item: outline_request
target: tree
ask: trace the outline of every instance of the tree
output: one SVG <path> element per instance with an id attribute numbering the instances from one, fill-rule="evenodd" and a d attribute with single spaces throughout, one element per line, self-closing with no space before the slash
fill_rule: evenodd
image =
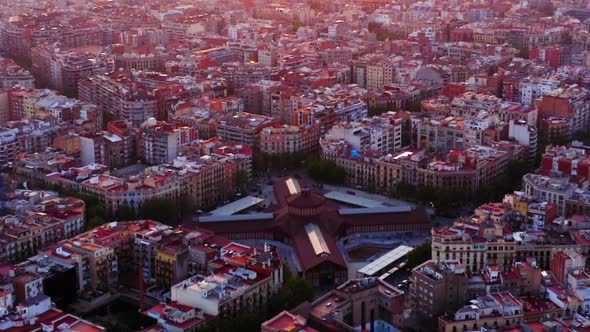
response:
<path id="1" fill-rule="evenodd" d="M 237 189 L 240 193 L 244 194 L 247 192 L 247 188 L 249 180 L 248 177 L 247 173 L 243 170 L 239 170 L 236 175 L 236 179 Z"/>
<path id="2" fill-rule="evenodd" d="M 417 113 L 422 111 L 422 105 L 420 101 L 416 101 L 418 102 L 413 102 L 406 105 L 405 108 L 406 111 L 411 112 Z"/>
<path id="3" fill-rule="evenodd" d="M 346 172 L 344 168 L 338 166 L 335 162 L 327 160 L 319 159 L 309 159 L 306 163 L 306 167 L 309 175 L 315 180 L 324 183 L 332 184 L 336 185 L 340 185 L 344 184 L 346 177 Z"/>
<path id="4" fill-rule="evenodd" d="M 284 283 L 283 288 L 275 295 L 270 298 L 268 304 L 269 311 L 268 313 L 271 318 L 283 310 L 287 310 L 297 306 L 306 301 L 312 301 L 314 294 L 314 289 L 310 282 L 297 277 L 293 277 Z"/>
<path id="5" fill-rule="evenodd" d="M 590 145 L 590 130 L 579 130 L 581 131 L 577 131 L 573 136 L 573 140 L 579 141 L 585 144 L 586 145 Z M 568 142 L 555 142 L 555 144 L 564 145 Z"/>
<path id="6" fill-rule="evenodd" d="M 430 259 L 431 259 L 431 242 L 426 242 L 416 247 L 407 254 L 407 264 L 406 266 L 408 270 L 410 270 L 423 263 Z"/>
<path id="7" fill-rule="evenodd" d="M 426 186 L 422 186 L 424 187 L 419 187 L 416 193 L 416 200 L 421 203 L 426 204 L 434 203 L 437 199 L 439 193 L 434 188 Z"/>
<path id="8" fill-rule="evenodd" d="M 284 261 L 282 269 L 283 271 L 283 282 L 286 282 L 293 278 L 293 274 L 292 274 L 290 266 L 285 262 Z"/>
<path id="9" fill-rule="evenodd" d="M 378 106 L 368 107 L 368 112 L 369 116 L 375 116 L 380 115 L 388 111 L 388 108 L 386 107 Z"/>
<path id="10" fill-rule="evenodd" d="M 127 221 L 136 219 L 135 214 L 131 208 L 127 205 L 124 204 L 118 207 L 116 214 L 115 212 L 115 219 L 121 221 Z"/>
<path id="11" fill-rule="evenodd" d="M 182 217 L 191 216 L 193 215 L 196 205 L 195 198 L 192 196 L 188 194 L 184 194 L 178 199 L 177 204 L 177 209 L 180 214 Z"/>
<path id="12" fill-rule="evenodd" d="M 106 210 L 102 207 L 98 205 L 98 204 L 91 201 L 89 201 L 82 199 L 85 201 L 86 205 L 86 220 L 89 220 L 94 217 L 98 217 L 102 219 L 103 220 L 107 220 L 110 218 L 108 218 Z"/>
<path id="13" fill-rule="evenodd" d="M 177 209 L 176 204 L 173 200 L 161 198 L 156 198 L 145 201 L 142 206 L 142 212 L 141 214 L 144 219 L 150 219 L 161 222 L 168 225 L 173 226 L 177 225 Z"/>
<path id="14" fill-rule="evenodd" d="M 402 182 L 397 185 L 397 195 L 401 198 L 408 200 L 411 198 L 413 198 L 416 193 L 417 189 L 414 185 Z"/>
<path id="15" fill-rule="evenodd" d="M 520 52 L 520 57 L 524 59 L 529 59 L 530 57 L 530 52 L 529 48 L 525 47 L 524 47 L 519 50 Z"/>
<path id="16" fill-rule="evenodd" d="M 87 220 L 86 226 L 86 230 L 91 230 L 104 224 L 105 222 L 105 220 L 99 216 L 95 216 Z"/>
<path id="17" fill-rule="evenodd" d="M 294 307 L 304 302 L 313 300 L 314 295 L 314 291 L 313 287 L 310 282 L 301 278 L 297 277 L 293 277 L 287 281 L 284 286 L 284 291 L 286 295 L 287 299 L 286 306 L 290 308 Z"/>
<path id="18" fill-rule="evenodd" d="M 525 160 L 514 160 L 509 163 L 506 173 L 507 180 L 510 185 L 514 186 L 518 184 L 519 187 L 523 176 L 528 173 L 532 171 L 530 164 Z"/>

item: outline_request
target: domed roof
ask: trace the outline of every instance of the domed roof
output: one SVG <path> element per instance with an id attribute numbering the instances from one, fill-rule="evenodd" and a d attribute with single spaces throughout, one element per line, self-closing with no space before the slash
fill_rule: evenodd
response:
<path id="1" fill-rule="evenodd" d="M 326 199 L 322 196 L 312 192 L 308 188 L 304 188 L 300 193 L 290 196 L 287 200 L 288 206 L 293 207 L 299 209 L 308 209 L 317 208 L 321 206 L 325 203 Z"/>

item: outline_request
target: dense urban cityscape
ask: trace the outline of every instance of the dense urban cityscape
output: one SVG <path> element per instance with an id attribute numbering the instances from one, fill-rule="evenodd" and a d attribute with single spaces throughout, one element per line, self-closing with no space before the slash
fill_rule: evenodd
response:
<path id="1" fill-rule="evenodd" d="M 174 332 L 467 332 L 590 332 L 590 2 L 586 0 L 239 0 L 116 0 L 0 0 L 0 332 L 90 332 L 113 331 Z"/>

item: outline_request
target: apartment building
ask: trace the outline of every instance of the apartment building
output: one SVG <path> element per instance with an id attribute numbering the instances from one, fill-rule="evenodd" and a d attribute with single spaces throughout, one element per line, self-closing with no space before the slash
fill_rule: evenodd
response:
<path id="1" fill-rule="evenodd" d="M 267 127 L 260 131 L 260 149 L 262 153 L 275 155 L 301 152 L 302 153 L 312 153 L 318 150 L 319 142 L 319 132 L 316 128 L 310 127 L 300 127 L 285 125 L 277 125 L 273 126 Z"/>
<path id="2" fill-rule="evenodd" d="M 578 187 L 578 185 L 571 183 L 567 177 L 549 177 L 537 174 L 528 173 L 523 178 L 523 190 L 527 195 L 539 198 L 557 206 L 559 215 L 565 215 L 566 200 L 572 196 L 574 192 Z"/>
<path id="3" fill-rule="evenodd" d="M 541 99 L 537 101 L 536 105 L 539 111 L 539 118 L 558 117 L 567 119 L 570 124 L 570 129 L 573 134 L 580 130 L 585 130 L 590 124 L 590 95 L 586 89 L 576 84 L 561 87 L 543 95 Z"/>
<path id="4" fill-rule="evenodd" d="M 100 107 L 105 112 L 111 115 L 117 120 L 126 120 L 130 121 L 132 125 L 137 127 L 149 119 L 158 115 L 158 102 L 155 96 L 153 89 L 149 89 L 135 83 L 132 78 L 121 72 L 117 71 L 106 75 L 101 75 L 90 77 L 80 79 L 78 88 L 79 98 L 83 101 L 92 103 Z"/>
<path id="5" fill-rule="evenodd" d="M 44 89 L 14 88 L 8 91 L 9 110 L 9 116 L 11 120 L 22 120 L 26 118 L 42 118 L 47 119 L 52 118 L 60 122 L 66 122 L 76 126 L 81 130 L 98 130 L 102 128 L 103 115 L 102 109 L 93 104 L 74 99 L 68 98 L 51 90 Z"/>
<path id="6" fill-rule="evenodd" d="M 536 124 L 529 124 L 522 120 L 517 121 L 511 120 L 509 123 L 508 138 L 517 142 L 522 145 L 528 146 L 528 159 L 531 164 L 536 160 L 537 156 L 537 150 L 538 132 Z"/>
<path id="7" fill-rule="evenodd" d="M 139 147 L 141 155 L 146 163 L 153 165 L 168 163 L 177 158 L 180 154 L 182 147 L 196 143 L 198 137 L 196 129 L 187 125 L 177 122 L 168 122 L 158 121 L 154 118 L 150 118 L 141 125 L 139 132 Z"/>
<path id="8" fill-rule="evenodd" d="M 471 305 L 464 306 L 455 313 L 440 317 L 438 328 L 439 332 L 450 332 L 471 329 L 476 330 L 482 328 L 509 328 L 519 326 L 523 318 L 524 309 L 523 304 L 519 299 L 508 292 L 499 292 L 479 297 L 473 300 Z"/>
<path id="9" fill-rule="evenodd" d="M 555 90 L 559 88 L 562 84 L 562 80 L 555 78 L 548 78 L 534 77 L 521 80 L 519 84 L 519 94 L 520 92 L 519 100 L 522 104 L 527 105 L 534 106 L 537 99 L 542 98 L 542 96 Z"/>
<path id="10" fill-rule="evenodd" d="M 106 48 L 106 52 L 113 58 L 114 62 L 115 68 L 122 68 L 126 70 L 148 70 L 163 71 L 165 67 L 165 63 L 170 60 L 174 59 L 175 55 L 181 53 L 182 48 L 174 48 L 168 49 L 165 45 L 157 47 L 153 45 L 141 45 L 137 47 L 132 47 L 131 45 L 113 44 Z M 188 49 L 183 50 L 188 51 Z"/>
<path id="11" fill-rule="evenodd" d="M 541 135 L 546 138 L 548 142 L 565 142 L 571 140 L 574 133 L 572 129 L 572 124 L 567 117 L 551 117 L 541 118 L 539 127 Z"/>
<path id="12" fill-rule="evenodd" d="M 209 234 L 205 234 L 194 231 L 187 236 L 194 235 L 189 241 L 194 244 L 190 258 L 184 259 L 194 268 L 194 275 L 171 286 L 171 302 L 167 304 L 161 304 L 147 310 L 143 313 L 156 319 L 159 323 L 167 328 L 174 329 L 180 324 L 197 326 L 203 323 L 205 315 L 218 319 L 223 319 L 239 313 L 244 310 L 251 309 L 264 305 L 272 294 L 276 293 L 283 284 L 283 265 L 276 251 L 267 246 L 263 251 L 223 239 L 216 239 Z M 162 310 L 169 306 L 173 310 Z M 169 313 L 178 313 L 174 317 Z M 192 314 L 191 310 L 195 310 L 196 315 Z"/>
<path id="13" fill-rule="evenodd" d="M 182 154 L 187 157 L 211 155 L 215 158 L 225 159 L 226 158 L 236 163 L 238 171 L 243 171 L 250 179 L 252 175 L 252 158 L 253 152 L 250 146 L 229 141 L 224 140 L 220 137 L 214 137 L 210 139 L 198 142 L 198 143 L 182 147 Z"/>
<path id="14" fill-rule="evenodd" d="M 565 206 L 565 217 L 571 217 L 577 215 L 581 216 L 590 215 L 590 191 L 577 189 L 573 192 L 572 196 L 566 199 Z"/>
<path id="15" fill-rule="evenodd" d="M 527 229 L 535 231 L 542 231 L 550 228 L 552 222 L 559 216 L 557 206 L 541 199 L 529 196 L 521 192 L 516 192 L 512 194 L 506 194 L 502 202 L 508 204 L 510 208 L 519 213 L 527 223 Z"/>
<path id="16" fill-rule="evenodd" d="M 78 84 L 80 79 L 97 75 L 102 75 L 115 71 L 115 63 L 113 58 L 103 53 L 78 52 L 74 52 L 70 49 L 66 49 L 50 44 L 45 44 L 33 48 L 31 52 L 32 71 L 37 78 L 37 83 L 41 86 L 60 91 L 69 96 L 78 96 Z"/>
<path id="17" fill-rule="evenodd" d="M 451 99 L 438 97 L 433 99 L 427 100 L 422 103 L 425 110 L 440 114 L 449 116 L 468 117 L 477 117 L 483 110 L 490 116 L 495 116 L 499 121 L 506 122 L 523 120 L 532 125 L 537 125 L 539 112 L 536 107 L 526 105 L 516 102 L 507 101 L 492 95 L 480 93 L 466 92 Z"/>
<path id="18" fill-rule="evenodd" d="M 12 59 L 8 58 L 0 57 L 0 88 L 5 89 L 9 89 L 17 86 L 25 88 L 33 88 L 35 83 L 35 79 L 31 73 L 15 63 Z"/>
<path id="19" fill-rule="evenodd" d="M 525 146 L 518 145 L 507 142 L 494 142 L 489 146 L 477 146 L 461 151 L 451 151 L 442 158 L 437 158 L 423 150 L 408 149 L 395 153 L 386 154 L 370 151 L 366 153 L 362 153 L 343 140 L 334 141 L 325 139 L 321 141 L 322 157 L 335 162 L 346 170 L 349 185 L 369 188 L 384 192 L 395 192 L 397 184 L 404 183 L 420 187 L 424 186 L 443 190 L 475 192 L 491 184 L 505 173 L 511 160 L 525 160 L 528 156 L 528 151 Z"/>
<path id="20" fill-rule="evenodd" d="M 12 192 L 5 193 L 5 203 L 4 208 L 7 213 L 18 216 L 24 216 L 29 211 L 33 210 L 34 206 L 38 204 L 42 201 L 59 197 L 57 192 L 42 190 L 35 190 L 17 189 Z"/>
<path id="21" fill-rule="evenodd" d="M 126 166 L 125 161 L 122 157 L 124 154 L 124 145 L 122 139 L 114 134 L 96 132 L 98 133 L 85 133 L 79 136 L 80 151 L 80 161 L 82 166 L 93 164 L 99 164 L 104 165 L 110 169 Z"/>
<path id="22" fill-rule="evenodd" d="M 70 198 L 55 198 L 44 200 L 35 205 L 29 210 L 22 211 L 20 215 L 9 215 L 2 217 L 2 228 L 5 235 L 1 242 L 2 252 L 0 259 L 3 263 L 12 263 L 21 261 L 34 254 L 39 250 L 80 233 L 85 227 L 85 203 L 81 200 Z"/>
<path id="23" fill-rule="evenodd" d="M 49 250 L 51 254 L 63 257 L 67 259 L 72 258 L 79 261 L 83 261 L 83 270 L 80 272 L 83 276 L 83 284 L 85 290 L 92 290 L 109 291 L 117 288 L 119 284 L 118 271 L 119 267 L 117 257 L 113 248 L 99 244 L 94 243 L 94 238 L 89 238 L 85 232 L 78 237 L 60 242 L 58 246 Z"/>
<path id="24" fill-rule="evenodd" d="M 26 119 L 19 121 L 8 121 L 0 129 L 0 152 L 0 163 L 5 164 L 9 162 L 14 162 L 18 154 L 25 152 L 30 153 L 42 152 L 48 147 L 52 145 L 53 140 L 56 136 L 60 128 L 60 124 L 49 116 L 46 120 Z"/>
<path id="25" fill-rule="evenodd" d="M 249 84 L 256 83 L 262 80 L 269 80 L 271 73 L 269 68 L 261 64 L 248 62 L 244 63 L 240 62 L 230 62 L 221 64 L 221 74 L 227 81 L 229 86 L 235 89 L 241 88 Z"/>
<path id="26" fill-rule="evenodd" d="M 467 290 L 468 276 L 464 265 L 456 261 L 440 262 L 429 260 L 413 269 L 410 278 L 412 282 L 410 285 L 410 304 L 413 314 L 418 318 L 433 318 L 456 309 L 466 301 L 468 297 Z"/>
<path id="27" fill-rule="evenodd" d="M 0 45 L 3 51 L 10 56 L 30 60 L 31 54 L 31 49 L 36 46 L 47 43 L 61 42 L 64 47 L 78 47 L 90 45 L 103 45 L 108 39 L 107 28 L 96 24 L 91 24 L 86 20 L 80 20 L 77 16 L 67 17 L 65 13 L 53 12 L 49 14 L 30 14 L 26 13 L 18 14 L 11 20 L 2 26 L 0 36 Z"/>
<path id="28" fill-rule="evenodd" d="M 394 330 L 397 326 L 401 326 L 403 302 L 403 292 L 378 278 L 350 279 L 319 298 L 312 303 L 309 311 L 301 315 L 295 315 L 285 310 L 275 317 L 262 324 L 262 331 L 266 332 L 285 331 L 314 331 L 318 330 L 351 332 L 362 330 L 370 331 L 389 330 Z M 297 326 L 291 330 L 292 325 Z"/>
<path id="29" fill-rule="evenodd" d="M 489 215 L 481 215 L 457 221 L 454 226 L 432 231 L 432 260 L 439 262 L 458 261 L 466 266 L 467 270 L 473 272 L 481 271 L 488 266 L 494 265 L 498 267 L 500 271 L 509 271 L 514 269 L 514 262 L 525 262 L 529 260 L 541 269 L 548 269 L 555 255 L 560 252 L 569 252 L 573 251 L 586 252 L 587 248 L 583 237 L 579 238 L 567 231 L 553 229 L 517 231 L 513 232 L 503 226 L 511 223 L 515 216 L 509 208 L 504 214 L 505 221 L 498 219 L 501 213 L 493 217 Z M 531 217 L 535 212 L 536 205 L 532 206 Z"/>
<path id="30" fill-rule="evenodd" d="M 354 150 L 362 152 L 378 152 L 385 154 L 401 150 L 402 146 L 402 119 L 398 117 L 395 113 L 391 112 L 382 115 L 358 121 L 348 122 L 342 122 L 332 127 L 325 135 L 325 139 L 330 140 L 345 140 Z"/>
<path id="31" fill-rule="evenodd" d="M 497 117 L 491 116 L 482 111 L 477 117 L 435 116 L 433 117 L 429 115 L 417 116 L 412 119 L 412 134 L 415 138 L 417 149 L 424 149 L 428 152 L 444 155 L 452 150 L 462 150 L 473 147 L 477 145 L 485 145 L 493 141 L 499 141 L 507 138 L 508 130 L 508 124 L 498 121 Z"/>
<path id="32" fill-rule="evenodd" d="M 320 131 L 320 136 L 326 134 L 328 130 L 338 123 L 356 121 L 360 120 L 368 116 L 368 109 L 366 104 L 361 97 L 366 90 L 351 86 L 336 85 L 335 87 L 318 89 L 311 92 L 298 96 L 293 96 L 291 99 L 293 110 L 289 117 L 290 125 L 303 126 L 317 126 Z"/>
<path id="33" fill-rule="evenodd" d="M 19 142 L 17 138 L 18 130 L 16 129 L 2 128 L 0 131 L 0 164 L 5 165 L 10 162 L 12 162 L 16 159 L 16 155 L 21 151 Z"/>
<path id="34" fill-rule="evenodd" d="M 25 266 L 20 265 L 8 267 L 2 279 L 2 295 L 0 299 L 3 308 L 0 312 L 1 326 L 3 330 L 15 331 L 19 330 L 28 331 L 54 331 L 81 330 L 91 332 L 103 332 L 107 330 L 103 327 L 57 309 L 55 304 L 56 298 L 50 297 L 46 291 L 48 279 L 46 277 L 51 273 L 44 269 L 54 268 L 58 270 L 65 266 L 45 262 L 31 262 Z"/>
<path id="35" fill-rule="evenodd" d="M 353 82 L 370 91 L 377 90 L 377 91 L 382 90 L 384 86 L 391 84 L 395 82 L 395 77 L 396 67 L 399 67 L 398 63 L 393 59 L 382 55 L 372 54 L 368 54 L 353 61 Z"/>
<path id="36" fill-rule="evenodd" d="M 486 266 L 492 264 L 508 269 L 515 260 L 515 248 L 516 244 L 513 238 L 505 237 L 501 226 L 492 224 L 479 224 L 463 223 L 450 228 L 432 231 L 432 259 L 437 262 L 459 262 L 465 265 L 466 271 L 476 272 L 481 270 Z"/>
<path id="37" fill-rule="evenodd" d="M 271 117 L 260 115 L 243 112 L 238 112 L 238 113 L 220 118 L 217 127 L 217 135 L 226 140 L 246 144 L 255 149 L 260 148 L 260 133 L 264 128 L 273 126 L 277 123 L 275 119 Z"/>
<path id="38" fill-rule="evenodd" d="M 579 177 L 587 179 L 590 179 L 590 158 L 587 154 L 587 151 L 581 143 L 582 142 L 573 142 L 569 147 L 561 146 L 551 146 L 547 147 L 541 161 L 539 172 L 546 175 L 554 175 L 574 178 Z"/>

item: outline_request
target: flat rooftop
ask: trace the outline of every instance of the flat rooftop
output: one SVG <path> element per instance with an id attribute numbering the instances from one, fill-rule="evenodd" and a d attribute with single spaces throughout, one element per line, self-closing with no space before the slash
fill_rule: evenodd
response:
<path id="1" fill-rule="evenodd" d="M 257 197 L 251 196 L 247 196 L 240 199 L 220 207 L 212 211 L 211 210 L 211 215 L 218 216 L 227 216 L 232 215 L 252 207 L 264 201 L 263 199 Z"/>
<path id="2" fill-rule="evenodd" d="M 198 216 L 198 222 L 225 222 L 233 221 L 256 220 L 272 220 L 275 216 L 271 213 L 254 213 L 252 214 L 225 215 L 222 215 Z"/>
<path id="3" fill-rule="evenodd" d="M 383 203 L 378 201 L 358 196 L 340 192 L 332 191 L 325 194 L 325 198 L 348 204 L 357 206 L 361 207 L 370 208 L 383 207 L 384 205 Z"/>
<path id="4" fill-rule="evenodd" d="M 342 208 L 337 211 L 341 215 L 348 215 L 369 214 L 392 213 L 411 212 L 413 207 L 409 206 L 397 206 L 393 207 L 387 206 L 379 206 L 381 207 L 365 208 Z"/>
<path id="5" fill-rule="evenodd" d="M 405 245 L 401 245 L 386 253 L 374 261 L 368 264 L 362 268 L 357 271 L 367 276 L 372 276 L 403 257 L 413 250 L 413 248 Z"/>

